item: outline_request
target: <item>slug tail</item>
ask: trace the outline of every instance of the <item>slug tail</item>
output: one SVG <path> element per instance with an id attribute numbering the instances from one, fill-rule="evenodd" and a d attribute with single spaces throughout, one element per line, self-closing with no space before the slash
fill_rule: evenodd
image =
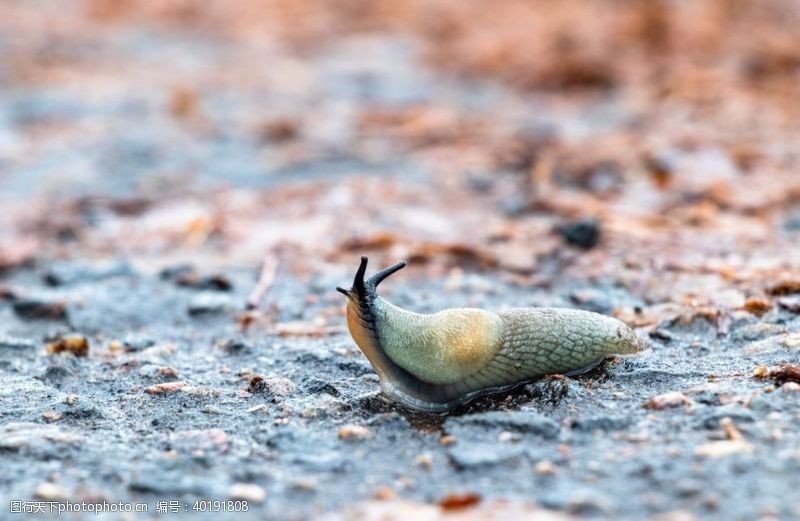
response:
<path id="1" fill-rule="evenodd" d="M 634 331 L 636 338 L 637 342 L 636 342 L 633 350 L 627 353 L 636 353 L 640 352 L 645 351 L 651 348 L 651 344 L 649 335 L 641 331 Z"/>

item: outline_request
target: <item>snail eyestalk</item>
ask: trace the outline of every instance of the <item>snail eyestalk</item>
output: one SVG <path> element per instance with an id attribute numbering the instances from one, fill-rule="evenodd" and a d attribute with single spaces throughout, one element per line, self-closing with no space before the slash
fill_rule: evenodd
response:
<path id="1" fill-rule="evenodd" d="M 496 313 L 479 309 L 451 309 L 428 315 L 410 312 L 393 305 L 377 295 L 376 288 L 382 281 L 405 266 L 405 262 L 400 262 L 378 272 L 364 281 L 368 258 L 363 256 L 350 290 L 336 288 L 348 298 L 346 306 L 348 327 L 353 338 L 378 374 L 382 391 L 399 404 L 413 410 L 438 413 L 445 412 L 480 395 L 506 390 L 525 382 L 550 374 L 577 374 L 593 369 L 606 355 L 632 353 L 643 349 L 642 341 L 631 328 L 614 318 L 582 310 L 551 308 L 528 308 L 507 310 Z"/>
<path id="2" fill-rule="evenodd" d="M 350 291 L 358 295 L 363 297 L 366 293 L 367 289 L 365 285 L 364 278 L 368 261 L 368 259 L 366 256 L 362 256 L 360 265 L 355 275 L 353 283 Z"/>
<path id="3" fill-rule="evenodd" d="M 374 289 L 384 280 L 393 274 L 406 266 L 406 261 L 401 261 L 380 271 L 375 274 L 369 279 L 368 284 Z M 363 259 L 367 259 L 364 256 Z"/>
<path id="4" fill-rule="evenodd" d="M 375 291 L 378 285 L 384 280 L 407 265 L 404 261 L 399 262 L 374 274 L 374 275 L 365 281 L 364 278 L 368 261 L 367 256 L 362 256 L 360 265 L 356 273 L 350 290 L 346 290 L 340 287 L 335 288 L 349 298 L 356 294 L 360 298 L 371 298 L 376 296 Z"/>

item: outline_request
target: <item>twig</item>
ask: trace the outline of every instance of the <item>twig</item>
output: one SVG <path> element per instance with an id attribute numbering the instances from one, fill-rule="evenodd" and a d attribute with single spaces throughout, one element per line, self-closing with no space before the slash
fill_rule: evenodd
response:
<path id="1" fill-rule="evenodd" d="M 268 256 L 264 258 L 258 282 L 251 292 L 247 300 L 247 309 L 252 310 L 257 309 L 264 295 L 269 289 L 274 281 L 278 265 L 278 259 L 274 256 Z"/>

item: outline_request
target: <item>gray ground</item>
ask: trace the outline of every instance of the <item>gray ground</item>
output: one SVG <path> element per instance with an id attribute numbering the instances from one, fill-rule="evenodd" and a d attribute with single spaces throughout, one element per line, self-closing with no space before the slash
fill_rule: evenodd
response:
<path id="1" fill-rule="evenodd" d="M 48 267 L 22 270 L 5 279 L 6 285 L 44 303 L 66 301 L 66 316 L 58 320 L 27 319 L 14 312 L 14 301 L 2 304 L 0 439 L 4 470 L 0 482 L 4 505 L 12 498 L 29 498 L 39 485 L 57 475 L 59 486 L 73 498 L 96 496 L 130 502 L 179 499 L 192 507 L 195 498 L 225 499 L 234 483 L 255 483 L 267 490 L 266 502 L 249 507 L 272 518 L 299 518 L 370 496 L 384 485 L 406 498 L 433 502 L 454 491 L 477 492 L 486 497 L 516 497 L 587 516 L 634 518 L 682 508 L 707 518 L 752 519 L 769 514 L 788 519 L 796 515 L 800 465 L 797 404 L 800 393 L 779 389 L 768 393 L 763 382 L 750 378 L 753 367 L 787 360 L 783 350 L 752 353 L 742 348 L 756 336 L 800 327 L 797 317 L 772 313 L 759 322 L 735 324 L 730 335 L 719 338 L 709 323 L 699 319 L 689 326 L 663 326 L 671 340 L 654 340 L 651 352 L 610 361 L 584 377 L 540 381 L 508 394 L 479 400 L 446 418 L 411 415 L 381 401 L 373 372 L 344 331 L 316 339 L 241 334 L 231 314 L 241 306 L 255 273 L 230 272 L 235 290 L 223 292 L 178 287 L 171 281 L 123 267 L 107 273 L 78 264 L 54 263 Z M 439 293 L 437 281 L 401 281 L 399 276 L 390 298 L 402 305 L 422 310 L 458 305 L 475 291 Z M 504 285 L 480 296 L 484 306 L 498 308 L 513 302 L 568 304 L 571 288 L 557 288 L 542 295 Z M 303 301 L 308 287 L 298 280 L 281 280 L 270 297 L 283 303 L 281 321 L 311 318 L 319 310 Z M 720 419 L 730 417 L 750 445 L 726 457 L 702 457 L 697 448 L 722 435 Z M 89 337 L 91 356 L 44 355 L 41 339 L 70 330 Z M 642 408 L 649 396 L 682 390 L 692 403 L 664 410 Z M 148 395 L 144 389 L 160 382 L 187 381 L 190 387 L 162 395 Z M 313 285 L 321 305 L 338 298 L 332 280 Z M 339 439 L 339 429 L 348 423 L 367 427 L 367 439 Z M 262 375 L 265 383 L 244 394 L 249 373 Z M 56 287 L 43 283 L 46 274 L 63 274 Z M 120 340 L 122 353 L 109 353 L 110 340 Z M 163 367 L 175 368 L 177 376 L 159 374 Z M 444 435 L 455 436 L 454 444 L 443 445 Z M 121 329 L 133 332 L 118 339 Z"/>

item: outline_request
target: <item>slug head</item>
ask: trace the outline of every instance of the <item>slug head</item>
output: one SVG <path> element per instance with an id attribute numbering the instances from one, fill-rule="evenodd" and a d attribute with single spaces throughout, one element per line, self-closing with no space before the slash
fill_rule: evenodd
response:
<path id="1" fill-rule="evenodd" d="M 345 295 L 348 299 L 348 304 L 351 302 L 357 303 L 362 302 L 366 303 L 376 297 L 376 288 L 381 282 L 394 273 L 406 266 L 405 261 L 399 262 L 376 273 L 371 277 L 365 280 L 365 275 L 368 259 L 366 256 L 362 256 L 360 265 L 355 275 L 352 287 L 348 290 L 337 286 L 336 290 Z"/>
<path id="2" fill-rule="evenodd" d="M 371 277 L 365 280 L 365 274 L 368 260 L 366 256 L 362 256 L 360 265 L 356 273 L 352 286 L 349 290 L 339 287 L 335 288 L 347 297 L 346 313 L 348 328 L 354 340 L 375 369 L 382 381 L 389 378 L 387 371 L 392 371 L 392 364 L 380 347 L 372 305 L 377 298 L 376 287 L 387 277 L 405 266 L 405 262 L 400 262 L 376 273 Z"/>

